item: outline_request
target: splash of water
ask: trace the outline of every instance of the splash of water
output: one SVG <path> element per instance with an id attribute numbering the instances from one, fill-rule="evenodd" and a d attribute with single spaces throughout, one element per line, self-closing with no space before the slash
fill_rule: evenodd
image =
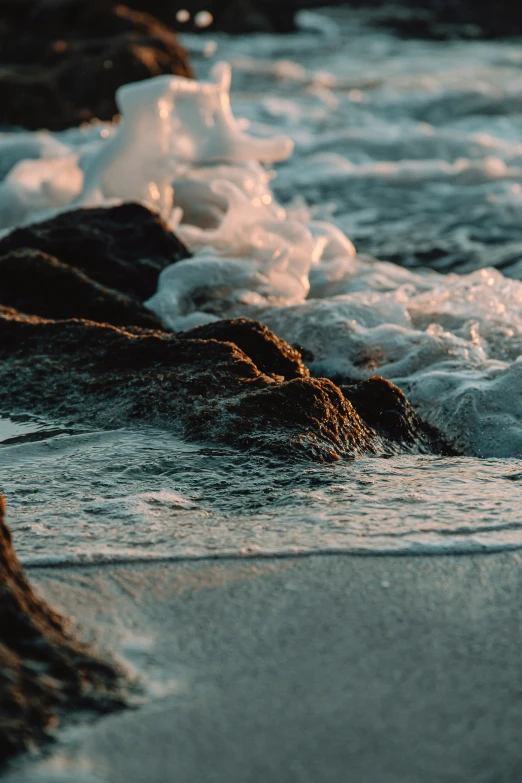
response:
<path id="1" fill-rule="evenodd" d="M 299 145 L 296 164 L 284 163 L 275 186 L 295 200 L 283 207 L 275 197 L 271 165 L 289 160 L 294 142 L 283 136 L 271 136 L 257 123 L 254 134 L 233 115 L 230 102 L 230 67 L 218 62 L 208 82 L 164 76 L 120 88 L 117 98 L 123 118 L 119 125 L 98 127 L 58 140 L 44 133 L 0 137 L 0 159 L 18 160 L 0 184 L 0 222 L 6 228 L 76 206 L 90 206 L 134 199 L 157 209 L 192 250 L 193 257 L 167 268 L 160 276 L 157 293 L 147 303 L 169 329 L 179 330 L 222 317 L 244 315 L 259 319 L 289 341 L 303 345 L 313 353 L 312 370 L 333 377 L 361 379 L 377 372 L 399 383 L 423 415 L 450 435 L 468 453 L 483 456 L 522 456 L 522 407 L 517 390 L 522 364 L 522 284 L 487 266 L 465 275 L 410 270 L 357 253 L 350 239 L 332 222 L 314 217 L 303 201 L 295 201 L 300 189 L 332 187 L 348 201 L 362 187 L 378 187 L 377 200 L 391 187 L 415 194 L 427 180 L 442 195 L 465 188 L 475 193 L 490 184 L 510 182 L 520 170 L 516 156 L 509 165 L 491 153 L 513 148 L 486 134 L 473 134 L 468 160 L 423 160 L 430 147 L 460 154 L 471 141 L 463 132 L 407 130 L 401 135 L 381 124 L 364 135 L 352 128 L 308 137 L 292 132 Z M 265 72 L 259 63 L 258 76 L 307 85 L 324 107 L 320 122 L 336 113 L 335 80 L 276 62 Z M 303 119 L 299 103 L 272 96 L 262 110 L 291 129 Z M 405 143 L 408 138 L 410 159 L 384 163 L 377 158 L 384 150 Z M 377 160 L 357 162 L 333 150 L 357 146 L 374 152 Z M 505 209 L 515 209 L 518 196 L 513 185 Z M 349 89 L 351 105 L 362 98 Z M 397 76 L 390 81 L 397 90 Z"/>

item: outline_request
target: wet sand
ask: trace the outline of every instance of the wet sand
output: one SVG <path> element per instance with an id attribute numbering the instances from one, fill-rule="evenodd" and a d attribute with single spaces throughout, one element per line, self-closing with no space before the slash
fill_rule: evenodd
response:
<path id="1" fill-rule="evenodd" d="M 114 715 L 86 728 L 62 733 L 53 758 L 39 765 L 39 780 L 124 783 L 302 783 L 450 783 L 516 783 L 522 779 L 522 607 L 522 554 L 516 553 L 452 557 L 317 557 L 272 561 L 237 561 L 29 570 L 29 575 L 46 597 L 77 618 L 85 634 L 120 651 L 151 680 L 161 696 L 139 709 Z M 8 780 L 33 780 L 28 767 Z"/>

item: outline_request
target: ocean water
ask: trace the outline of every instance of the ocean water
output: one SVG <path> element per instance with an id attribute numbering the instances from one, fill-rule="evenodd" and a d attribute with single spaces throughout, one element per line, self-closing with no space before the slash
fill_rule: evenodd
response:
<path id="1" fill-rule="evenodd" d="M 1 486 L 8 498 L 19 553 L 26 564 L 329 551 L 386 552 L 477 551 L 521 546 L 522 534 L 518 507 L 522 466 L 522 56 L 519 42 L 408 42 L 370 24 L 361 12 L 338 10 L 302 14 L 302 31 L 292 36 L 186 36 L 199 82 L 163 77 L 121 88 L 119 102 L 124 119 L 118 126 L 100 124 L 56 134 L 5 131 L 0 136 L 0 228 L 4 230 L 76 206 L 138 199 L 156 208 L 192 249 L 193 257 L 164 270 L 148 306 L 174 330 L 241 314 L 261 320 L 286 340 L 304 345 L 312 354 L 311 370 L 320 375 L 363 379 L 377 373 L 397 382 L 421 414 L 457 442 L 464 458 L 410 457 L 348 461 L 331 466 L 293 465 L 212 446 L 187 444 L 165 431 L 142 428 L 102 432 L 66 429 L 57 422 L 8 417 L 0 419 Z"/>
<path id="2" fill-rule="evenodd" d="M 522 546 L 522 522 L 519 511 L 522 482 L 522 461 L 408 456 L 388 459 L 366 458 L 323 466 L 307 463 L 292 464 L 253 455 L 248 456 L 225 448 L 188 444 L 161 430 L 147 429 L 51 434 L 43 438 L 41 428 L 33 441 L 26 432 L 23 442 L 0 441 L 0 469 L 11 512 L 9 519 L 16 537 L 17 552 L 26 565 L 53 565 L 230 556 L 282 555 L 321 552 L 397 553 L 478 552 Z"/>

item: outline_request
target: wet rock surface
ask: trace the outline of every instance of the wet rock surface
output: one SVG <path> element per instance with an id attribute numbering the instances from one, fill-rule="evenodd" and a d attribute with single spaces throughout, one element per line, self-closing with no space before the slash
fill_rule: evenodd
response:
<path id="1" fill-rule="evenodd" d="M 394 454 L 405 450 L 440 451 L 440 441 L 426 443 L 425 438 L 397 441 L 382 436 L 362 419 L 353 405 L 331 381 L 309 377 L 304 369 L 295 377 L 299 362 L 290 363 L 289 380 L 279 373 L 292 348 L 265 330 L 240 319 L 237 323 L 237 340 L 245 345 L 245 333 L 250 329 L 257 335 L 252 354 L 263 355 L 258 344 L 264 333 L 267 345 L 263 373 L 248 354 L 234 343 L 234 322 L 229 322 L 222 328 L 228 340 L 203 339 L 191 334 L 177 336 L 169 333 L 133 327 L 128 330 L 78 319 L 63 321 L 46 320 L 0 307 L 0 407 L 9 410 L 30 410 L 37 413 L 47 412 L 77 423 L 108 427 L 139 420 L 178 430 L 185 437 L 198 440 L 213 440 L 243 448 L 251 447 L 283 456 L 324 460 L 367 454 Z M 273 347 L 281 346 L 279 356 Z"/>
<path id="2" fill-rule="evenodd" d="M 345 452 L 362 454 L 375 451 L 371 435 L 352 408 L 337 390 L 337 399 L 330 400 L 330 382 L 308 379 L 289 381 L 279 380 L 260 372 L 252 360 L 233 343 L 207 339 L 184 339 L 168 333 L 120 329 L 82 320 L 46 321 L 2 308 L 0 312 L 0 406 L 11 410 L 13 405 L 35 411 L 52 410 L 54 415 L 104 427 L 138 420 L 179 429 L 184 436 L 195 439 L 211 439 L 242 447 L 256 446 L 289 456 L 297 454 L 333 459 Z M 296 398 L 296 383 L 302 384 L 309 389 Z M 312 400 L 316 402 L 307 410 L 307 403 Z"/>
<path id="3" fill-rule="evenodd" d="M 350 401 L 364 421 L 382 437 L 400 443 L 421 446 L 422 443 L 426 451 L 433 450 L 438 453 L 451 455 L 456 453 L 436 429 L 420 418 L 401 390 L 388 380 L 377 375 L 365 381 L 348 385 L 339 385 L 345 398 Z"/>
<path id="4" fill-rule="evenodd" d="M 39 2 L 0 2 L 0 123 L 35 129 L 61 130 L 93 119 L 110 120 L 118 113 L 115 101 L 115 92 L 121 85 L 161 74 L 192 75 L 187 55 L 178 42 L 175 31 L 148 14 L 102 0 L 46 0 Z"/>
<path id="5" fill-rule="evenodd" d="M 67 711 L 80 709 L 100 713 L 105 713 L 124 706 L 126 701 L 124 675 L 113 663 L 102 658 L 88 646 L 77 639 L 67 621 L 35 594 L 25 575 L 14 549 L 10 531 L 4 522 L 5 504 L 4 498 L 0 497 L 0 767 L 17 753 L 27 750 L 49 738 L 61 716 Z"/>
<path id="6" fill-rule="evenodd" d="M 0 257 L 0 304 L 13 307 L 22 312 L 58 319 L 78 317 L 118 325 L 136 325 L 156 329 L 161 327 L 158 319 L 135 299 L 99 284 L 80 271 L 42 252 L 29 248 L 23 248 Z"/>
<path id="7" fill-rule="evenodd" d="M 40 251 L 81 272 L 96 282 L 142 302 L 156 292 L 158 274 L 168 265 L 190 256 L 190 252 L 155 213 L 138 204 L 127 203 L 116 207 L 72 210 L 61 214 L 49 220 L 14 230 L 0 241 L 0 256 L 26 248 Z"/>
<path id="8" fill-rule="evenodd" d="M 136 203 L 114 207 L 66 212 L 48 221 L 15 230 L 0 241 L 0 410 L 51 413 L 69 422 L 108 427 L 139 421 L 173 428 L 189 439 L 214 440 L 243 448 L 253 447 L 283 456 L 328 460 L 366 454 L 391 454 L 406 451 L 452 453 L 440 435 L 419 419 L 400 390 L 381 378 L 340 388 L 330 380 L 311 377 L 300 350 L 286 343 L 261 324 L 247 319 L 222 320 L 175 335 L 162 329 L 156 317 L 142 303 L 155 292 L 159 271 L 190 253 L 154 213 Z"/>
<path id="9" fill-rule="evenodd" d="M 280 376 L 288 380 L 302 377 L 307 378 L 310 374 L 303 362 L 300 352 L 292 347 L 272 333 L 267 327 L 257 322 L 246 319 L 236 319 L 232 320 L 222 320 L 195 328 L 179 335 L 187 339 L 209 339 L 233 343 L 247 354 L 261 372 L 277 377 Z"/>

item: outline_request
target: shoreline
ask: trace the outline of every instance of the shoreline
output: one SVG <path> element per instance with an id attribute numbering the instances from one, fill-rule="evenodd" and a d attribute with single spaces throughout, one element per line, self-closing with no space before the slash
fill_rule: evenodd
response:
<path id="1" fill-rule="evenodd" d="M 374 548 L 348 549 L 313 549 L 301 552 L 278 551 L 206 553 L 190 555 L 176 554 L 158 555 L 141 553 L 135 556 L 119 555 L 86 555 L 85 559 L 69 560 L 45 556 L 20 561 L 27 572 L 83 570 L 125 566 L 133 567 L 147 566 L 190 565 L 220 563 L 240 563 L 272 561 L 298 561 L 313 558 L 353 558 L 357 559 L 378 558 L 433 558 L 474 557 L 491 556 L 516 553 L 522 550 L 522 543 L 507 544 L 503 543 L 495 544 L 490 547 L 482 543 L 477 543 L 474 550 L 467 541 L 461 549 L 452 549 L 450 543 L 447 549 L 427 548 L 415 550 Z"/>
<path id="2" fill-rule="evenodd" d="M 90 780 L 162 783 L 176 777 L 176 781 L 340 781 L 349 773 L 353 780 L 380 783 L 415 781 L 516 781 L 522 769 L 518 730 L 522 716 L 522 674 L 518 652 L 522 638 L 519 605 L 522 553 L 512 552 L 488 556 L 336 556 L 280 560 L 118 565 L 108 568 L 31 569 L 31 581 L 49 602 L 77 618 L 80 633 L 120 653 L 165 695 L 138 709 L 110 716 L 57 743 L 39 771 L 40 778 L 56 756 L 64 763 L 60 780 L 76 779 L 79 760 L 86 760 Z M 6 781 L 32 780 L 27 759 Z"/>

